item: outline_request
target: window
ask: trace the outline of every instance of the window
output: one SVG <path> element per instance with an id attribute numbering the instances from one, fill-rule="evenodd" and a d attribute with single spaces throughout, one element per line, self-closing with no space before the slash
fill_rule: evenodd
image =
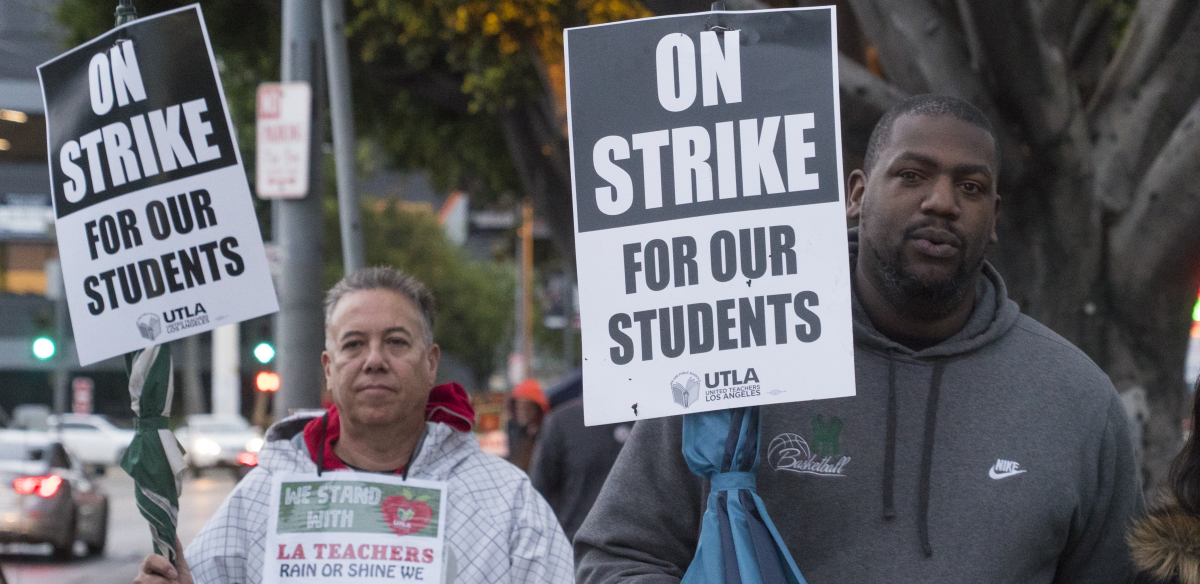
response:
<path id="1" fill-rule="evenodd" d="M 5 443 L 0 445 L 0 460 L 38 461 L 43 459 L 45 455 L 45 448 L 40 446 Z"/>
<path id="2" fill-rule="evenodd" d="M 60 426 L 63 430 L 98 432 L 99 428 L 89 424 L 83 423 L 65 423 Z"/>
<path id="3" fill-rule="evenodd" d="M 71 464 L 69 458 L 61 444 L 55 444 L 50 447 L 51 451 L 50 466 L 54 468 L 71 469 Z"/>

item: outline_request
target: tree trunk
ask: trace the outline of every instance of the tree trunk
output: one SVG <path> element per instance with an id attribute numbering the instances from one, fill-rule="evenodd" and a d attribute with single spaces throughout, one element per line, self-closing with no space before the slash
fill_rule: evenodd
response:
<path id="1" fill-rule="evenodd" d="M 1192 0 L 1141 0 L 1114 55 L 1108 45 L 1116 23 L 1112 4 L 1081 0 L 842 0 L 838 16 L 856 26 L 839 29 L 839 39 L 862 38 L 869 46 L 844 46 L 840 66 L 844 158 L 849 171 L 861 159 L 871 130 L 881 113 L 907 95 L 929 92 L 952 95 L 971 101 L 993 120 L 1000 141 L 1002 206 L 998 228 L 1000 242 L 989 254 L 1023 311 L 1076 344 L 1110 375 L 1118 391 L 1145 388 L 1150 415 L 1143 433 L 1143 476 L 1148 493 L 1161 484 L 1180 442 L 1185 392 L 1183 373 L 1191 307 L 1200 284 L 1200 75 L 1200 4 Z M 573 216 L 565 130 L 551 107 L 522 106 L 505 116 L 505 132 L 524 183 L 555 232 L 555 240 L 573 259 Z M 861 60 L 864 54 L 878 55 L 883 77 L 870 73 Z M 766 6 L 757 0 L 729 0 L 738 10 Z M 646 0 L 648 6 L 675 13 L 668 3 Z M 686 3 L 692 10 L 708 8 L 708 1 Z"/>

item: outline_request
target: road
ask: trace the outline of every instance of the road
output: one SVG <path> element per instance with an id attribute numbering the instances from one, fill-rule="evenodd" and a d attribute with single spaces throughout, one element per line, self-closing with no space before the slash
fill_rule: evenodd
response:
<path id="1" fill-rule="evenodd" d="M 50 545 L 0 545 L 0 565 L 9 584 L 128 584 L 132 582 L 143 558 L 152 551 L 148 525 L 137 510 L 132 479 L 118 467 L 110 467 L 104 482 L 110 505 L 107 548 L 100 557 L 84 557 L 82 543 L 77 543 L 76 556 L 71 562 L 59 563 L 50 559 Z M 223 469 L 208 470 L 199 478 L 185 478 L 179 518 L 179 538 L 185 546 L 192 540 L 235 485 L 232 473 Z"/>

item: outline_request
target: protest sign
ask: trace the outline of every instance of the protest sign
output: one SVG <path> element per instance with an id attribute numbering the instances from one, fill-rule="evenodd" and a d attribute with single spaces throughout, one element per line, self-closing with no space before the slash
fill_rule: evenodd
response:
<path id="1" fill-rule="evenodd" d="M 309 159 L 311 120 L 311 86 L 306 82 L 264 83 L 259 86 L 256 97 L 256 193 L 261 198 L 302 198 L 308 193 L 309 179 Z"/>
<path id="2" fill-rule="evenodd" d="M 276 311 L 278 307 L 242 162 L 200 8 L 196 5 L 137 20 L 117 28 L 38 67 L 45 104 L 50 172 L 59 252 L 80 364 L 86 364 Z"/>
<path id="3" fill-rule="evenodd" d="M 589 425 L 754 405 L 854 395 L 854 379 L 849 266 L 841 158 L 835 10 L 824 7 L 670 16 L 570 29 L 565 32 L 569 126 L 582 328 L 585 417 Z"/>
<path id="4" fill-rule="evenodd" d="M 443 568 L 444 522 L 446 483 L 409 479 L 386 475 L 333 471 L 319 475 L 300 473 L 278 473 L 274 474 L 263 571 L 263 584 L 331 583 L 352 580 L 365 584 L 401 581 L 440 583 Z"/>

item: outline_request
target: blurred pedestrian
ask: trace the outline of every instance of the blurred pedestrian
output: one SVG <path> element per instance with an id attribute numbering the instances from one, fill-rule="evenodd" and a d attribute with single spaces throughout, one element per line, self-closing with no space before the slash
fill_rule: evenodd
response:
<path id="1" fill-rule="evenodd" d="M 522 470 L 528 471 L 545 415 L 551 407 L 539 383 L 531 378 L 521 383 L 514 389 L 509 402 L 509 410 L 510 418 L 508 424 L 509 453 L 508 460 Z"/>
<path id="2" fill-rule="evenodd" d="M 897 582 L 1004 582 L 1074 584 L 1125 584 L 1133 575 L 1123 532 L 1140 508 L 1140 496 L 1122 404 L 1108 377 L 1074 345 L 1019 311 L 1000 275 L 984 258 L 996 238 L 1000 152 L 989 119 L 968 102 L 946 96 L 922 95 L 906 99 L 884 114 L 870 138 L 863 168 L 850 173 L 846 190 L 846 217 L 859 223 L 849 232 L 856 391 L 853 397 L 762 406 L 757 490 L 794 559 L 810 584 Z M 675 417 L 639 421 L 575 540 L 578 579 L 589 584 L 630 581 L 678 583 L 694 557 L 709 485 L 689 470 L 682 453 L 681 420 Z M 795 379 L 796 386 L 820 381 L 817 373 Z"/>
<path id="3" fill-rule="evenodd" d="M 533 486 L 545 497 L 557 516 L 568 538 L 573 539 L 599 494 L 602 486 L 632 428 L 632 423 L 585 426 L 582 398 L 576 398 L 560 405 L 547 415 L 533 456 L 530 475 Z"/>
<path id="4" fill-rule="evenodd" d="M 1200 584 L 1200 439 L 1197 435 L 1197 424 L 1200 419 L 1200 381 L 1198 379 L 1193 394 L 1190 433 L 1182 450 L 1173 460 L 1167 481 L 1165 498 L 1144 517 L 1137 521 L 1130 530 L 1128 538 L 1137 575 L 1136 584 Z"/>
<path id="5" fill-rule="evenodd" d="M 176 569 L 163 556 L 151 555 L 143 563 L 137 584 L 258 584 L 262 581 L 269 516 L 279 497 L 271 498 L 273 484 L 281 475 L 335 470 L 393 475 L 446 483 L 446 505 L 440 520 L 445 527 L 443 581 L 458 584 L 572 582 L 572 558 L 568 542 L 548 505 L 530 484 L 526 474 L 498 458 L 483 453 L 471 430 L 475 415 L 464 390 L 456 384 L 434 386 L 441 350 L 433 341 L 434 301 L 425 285 L 391 268 L 366 268 L 347 276 L 330 290 L 325 300 L 326 348 L 322 355 L 326 383 L 333 395 L 334 406 L 322 417 L 295 415 L 271 426 L 259 456 L 259 465 L 239 483 L 180 558 Z"/>

